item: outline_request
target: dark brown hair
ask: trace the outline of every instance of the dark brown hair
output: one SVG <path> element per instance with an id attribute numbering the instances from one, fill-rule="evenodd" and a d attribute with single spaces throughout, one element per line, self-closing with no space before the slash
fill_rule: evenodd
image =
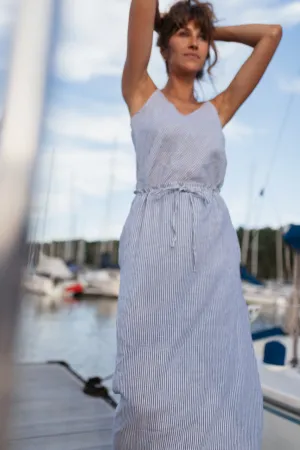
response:
<path id="1" fill-rule="evenodd" d="M 171 37 L 180 29 L 185 27 L 191 21 L 195 22 L 196 26 L 200 28 L 204 38 L 212 49 L 215 57 L 212 60 L 209 52 L 207 59 L 209 60 L 208 73 L 210 74 L 213 67 L 216 63 L 218 58 L 216 46 L 213 39 L 214 25 L 216 20 L 212 5 L 207 2 L 201 2 L 197 0 L 181 0 L 174 4 L 166 14 L 159 14 L 158 9 L 156 14 L 154 30 L 159 34 L 157 44 L 161 51 L 163 51 L 167 49 Z M 203 75 L 203 69 L 195 76 L 199 80 Z M 169 73 L 168 64 L 166 63 L 168 73 Z"/>

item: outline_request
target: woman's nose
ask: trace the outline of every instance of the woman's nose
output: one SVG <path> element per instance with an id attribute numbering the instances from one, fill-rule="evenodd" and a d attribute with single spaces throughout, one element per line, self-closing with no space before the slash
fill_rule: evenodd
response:
<path id="1" fill-rule="evenodd" d="M 198 48 L 198 41 L 197 36 L 191 36 L 190 39 L 189 47 L 193 49 L 193 50 L 197 50 Z"/>

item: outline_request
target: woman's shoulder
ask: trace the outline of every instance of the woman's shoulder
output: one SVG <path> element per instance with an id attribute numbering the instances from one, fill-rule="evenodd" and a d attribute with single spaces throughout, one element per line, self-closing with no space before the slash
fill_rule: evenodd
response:
<path id="1" fill-rule="evenodd" d="M 155 95 L 157 93 L 158 89 L 148 74 L 147 74 L 145 78 L 133 92 L 123 92 L 123 97 L 127 105 L 131 118 L 132 118 L 144 109 L 149 102 Z"/>

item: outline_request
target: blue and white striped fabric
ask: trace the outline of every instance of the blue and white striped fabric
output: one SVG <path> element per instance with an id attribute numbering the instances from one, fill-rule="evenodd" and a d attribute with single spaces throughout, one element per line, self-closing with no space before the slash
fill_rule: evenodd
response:
<path id="1" fill-rule="evenodd" d="M 223 132 L 217 112 L 212 103 L 208 102 L 189 115 L 182 115 L 158 89 L 132 121 L 132 135 L 137 157 L 137 183 L 136 194 L 121 236 L 119 256 L 121 271 L 121 280 L 117 324 L 117 356 L 113 390 L 121 396 L 116 414 L 114 430 L 114 450 L 260 450 L 262 436 L 262 396 L 256 362 L 253 349 L 247 309 L 242 293 L 239 264 L 240 252 L 238 241 L 226 206 L 219 193 L 226 172 L 226 161 Z"/>

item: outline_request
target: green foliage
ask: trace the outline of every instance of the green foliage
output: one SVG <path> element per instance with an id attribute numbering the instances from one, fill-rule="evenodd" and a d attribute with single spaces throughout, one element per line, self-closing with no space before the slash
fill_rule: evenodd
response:
<path id="1" fill-rule="evenodd" d="M 258 260 L 258 279 L 276 279 L 277 272 L 276 263 L 276 236 L 277 230 L 269 228 L 264 228 L 259 230 L 259 237 Z M 255 231 L 251 230 L 248 255 L 247 266 L 248 269 L 251 273 L 251 242 L 253 238 Z M 241 247 L 244 228 L 238 228 L 237 233 L 240 245 Z M 285 255 L 283 255 L 284 276 L 287 280 L 288 274 L 286 268 L 285 259 Z M 283 244 L 283 252 L 284 254 L 284 242 Z M 292 264 L 292 257 L 291 262 Z"/>
<path id="2" fill-rule="evenodd" d="M 258 267 L 258 272 L 257 277 L 263 280 L 272 279 L 276 279 L 277 275 L 276 258 L 276 236 L 277 230 L 269 228 L 259 229 Z M 116 265 L 118 261 L 118 253 L 119 241 L 106 242 L 97 242 L 86 242 L 85 253 L 85 264 L 93 266 L 99 266 L 101 259 L 101 252 L 108 251 L 111 255 L 111 262 Z M 50 253 L 50 243 L 44 243 L 44 252 L 49 255 L 64 258 L 64 251 L 66 242 L 52 242 L 52 253 Z M 37 263 L 41 243 L 30 243 L 28 242 L 27 260 L 32 252 L 29 247 L 34 246 L 33 256 L 34 255 L 32 262 Z M 288 271 L 284 243 L 283 245 L 283 260 L 284 276 L 285 280 L 291 279 L 291 275 Z M 251 273 L 251 240 L 253 239 L 255 231 L 251 229 L 247 264 L 248 271 Z M 72 259 L 76 259 L 78 249 L 79 241 L 72 241 Z M 240 227 L 237 232 L 240 245 L 241 247 L 243 237 L 244 229 Z M 293 257 L 291 251 L 289 267 L 292 267 Z"/>

